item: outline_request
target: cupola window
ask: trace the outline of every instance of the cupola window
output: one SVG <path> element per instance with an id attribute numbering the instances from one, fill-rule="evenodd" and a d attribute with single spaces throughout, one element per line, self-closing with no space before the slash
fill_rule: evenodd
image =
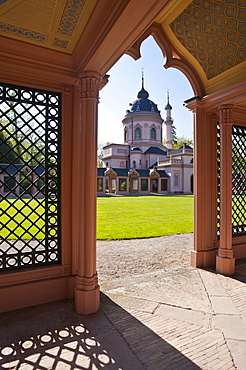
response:
<path id="1" fill-rule="evenodd" d="M 128 132 L 126 128 L 124 131 L 124 141 L 127 141 L 128 139 Z"/>
<path id="2" fill-rule="evenodd" d="M 151 130 L 151 140 L 156 140 L 156 130 L 157 129 L 153 128 Z"/>
<path id="3" fill-rule="evenodd" d="M 140 140 L 141 138 L 141 130 L 138 126 L 138 128 L 136 128 L 135 133 L 135 138 L 136 140 Z"/>
<path id="4" fill-rule="evenodd" d="M 179 182 L 178 173 L 175 173 L 174 176 L 174 186 L 179 186 Z"/>

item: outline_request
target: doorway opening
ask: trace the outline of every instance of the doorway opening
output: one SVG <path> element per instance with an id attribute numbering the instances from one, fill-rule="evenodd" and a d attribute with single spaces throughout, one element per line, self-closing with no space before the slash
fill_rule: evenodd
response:
<path id="1" fill-rule="evenodd" d="M 193 151 L 192 147 L 193 137 L 193 116 L 183 105 L 184 101 L 194 95 L 192 89 L 187 79 L 180 71 L 172 69 L 166 71 L 163 67 L 163 55 L 153 38 L 149 37 L 142 44 L 142 57 L 139 61 L 135 61 L 128 55 L 123 56 L 108 73 L 110 75 L 108 83 L 100 92 L 98 141 L 107 143 L 104 154 L 107 167 L 111 166 L 116 173 L 116 190 L 112 198 L 127 196 L 131 199 L 131 203 L 145 195 L 149 198 L 151 193 L 157 198 L 157 194 L 163 198 L 167 195 L 174 195 L 175 190 L 172 191 L 171 177 L 168 165 L 172 166 L 180 173 L 179 186 L 185 183 L 186 189 L 177 191 L 182 195 L 187 194 L 193 199 L 191 184 L 191 176 L 193 176 Z M 134 113 L 131 118 L 132 109 L 136 113 L 141 112 L 141 105 L 137 106 L 136 97 L 144 82 L 143 89 L 149 93 L 148 99 L 157 104 L 164 121 L 168 112 L 164 109 L 168 105 L 167 98 L 172 108 L 171 113 L 175 129 L 173 133 L 174 137 L 173 148 L 168 149 L 171 155 L 167 158 L 161 159 L 165 155 L 162 151 L 166 150 L 165 131 L 165 124 L 154 122 L 135 120 Z M 140 229 L 134 222 L 134 218 L 129 218 L 134 211 L 126 206 L 127 215 L 116 220 L 124 228 L 127 224 L 131 230 L 135 232 L 135 240 L 140 237 Z M 154 206 L 152 210 L 151 221 L 157 217 L 157 212 L 161 213 L 163 227 L 165 227 L 166 217 L 165 206 L 160 210 Z M 187 156 L 187 162 L 190 167 L 186 180 L 182 177 L 183 172 L 180 170 L 183 156 Z M 120 269 L 116 260 L 112 270 L 112 262 L 105 267 L 114 277 Z M 112 229 L 112 219 L 105 217 L 105 221 L 97 230 L 99 237 L 100 227 Z M 193 246 L 193 236 L 189 235 L 191 240 L 187 252 L 187 265 L 189 265 L 189 253 Z M 128 113 L 129 122 L 127 127 L 122 126 L 122 121 Z M 126 179 L 126 190 L 121 190 L 122 178 Z M 150 221 L 146 215 L 143 226 L 145 230 Z M 141 141 L 135 134 L 137 128 L 141 129 Z M 119 256 L 119 260 L 131 257 L 127 250 L 125 256 Z M 105 199 L 98 197 L 98 210 L 102 201 L 105 205 Z M 160 130 L 162 135 L 160 143 L 156 144 Z M 98 255 L 99 261 L 99 279 L 101 273 L 106 274 L 100 270 L 100 255 Z M 160 171 L 159 176 L 152 176 L 153 171 Z M 153 104 L 151 113 L 158 115 Z M 137 178 L 130 174 L 134 170 L 138 173 Z M 126 231 L 125 239 L 129 239 L 130 232 Z M 177 82 L 184 87 L 177 90 Z M 189 213 L 193 219 L 193 205 Z M 123 168 L 121 164 L 123 162 L 130 165 Z M 145 212 L 143 202 L 141 218 Z M 153 147 L 158 147 L 158 153 L 153 151 Z M 177 226 L 176 234 L 180 232 L 179 226 Z M 149 134 L 149 142 L 145 145 L 147 138 Z M 118 217 L 116 210 L 113 218 Z M 149 150 L 144 159 L 143 154 Z M 144 66 L 143 77 L 144 81 L 141 81 Z M 119 203 L 118 208 L 124 207 Z M 151 228 L 155 232 L 155 225 Z M 108 203 L 114 203 L 110 199 Z M 164 262 L 164 256 L 160 257 Z M 137 145 L 133 144 L 136 139 Z M 159 170 L 156 164 L 160 165 Z M 113 239 L 118 239 L 114 235 Z M 182 138 L 183 142 L 178 141 Z M 126 242 L 130 245 L 130 241 Z"/>

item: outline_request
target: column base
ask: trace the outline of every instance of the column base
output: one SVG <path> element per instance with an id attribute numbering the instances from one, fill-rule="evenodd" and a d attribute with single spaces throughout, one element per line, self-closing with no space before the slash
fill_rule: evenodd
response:
<path id="1" fill-rule="evenodd" d="M 217 250 L 218 250 L 216 247 L 216 249 L 204 251 L 198 251 L 192 250 L 191 253 L 190 258 L 190 262 L 191 266 L 196 267 L 208 267 L 215 266 L 216 262 L 216 258 Z"/>
<path id="2" fill-rule="evenodd" d="M 217 255 L 216 258 L 216 272 L 217 272 L 224 275 L 231 275 L 235 273 L 235 258 L 229 258 L 221 257 Z"/>
<path id="3" fill-rule="evenodd" d="M 77 313 L 85 315 L 91 314 L 97 312 L 100 306 L 100 288 L 97 279 L 97 275 L 93 275 L 95 276 L 89 278 L 77 276 L 76 280 L 75 295 L 75 309 Z"/>

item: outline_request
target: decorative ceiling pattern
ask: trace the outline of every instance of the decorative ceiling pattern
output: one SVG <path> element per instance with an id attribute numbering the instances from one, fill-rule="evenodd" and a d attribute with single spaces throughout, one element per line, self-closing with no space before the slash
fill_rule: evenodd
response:
<path id="1" fill-rule="evenodd" d="M 16 0 L 6 1 L 0 0 L 0 34 L 13 38 L 16 38 L 42 46 L 67 52 L 72 52 L 93 10 L 97 0 L 30 0 Z"/>
<path id="2" fill-rule="evenodd" d="M 44 43 L 44 42 L 46 38 L 45 34 L 44 34 L 28 29 L 2 22 L 0 22 L 0 31 L 1 33 L 5 33 L 7 35 L 16 36 L 22 38 L 27 39 L 40 43 Z"/>
<path id="3" fill-rule="evenodd" d="M 58 28 L 57 33 L 71 36 L 77 24 L 80 15 L 85 5 L 86 1 L 87 0 L 67 0 L 65 8 L 63 12 L 61 20 Z"/>
<path id="4" fill-rule="evenodd" d="M 200 64 L 204 71 L 208 79 L 210 79 L 246 60 L 246 0 L 194 0 L 170 25 L 173 32 L 182 45 L 191 53 Z"/>

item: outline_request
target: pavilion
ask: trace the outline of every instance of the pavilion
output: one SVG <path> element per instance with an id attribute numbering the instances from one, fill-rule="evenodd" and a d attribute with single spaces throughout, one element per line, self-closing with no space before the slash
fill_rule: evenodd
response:
<path id="1" fill-rule="evenodd" d="M 194 97 L 186 101 L 186 107 L 194 113 L 194 249 L 191 253 L 191 265 L 199 267 L 216 266 L 216 271 L 222 274 L 234 274 L 235 260 L 246 257 L 245 190 L 246 82 L 246 31 L 245 22 L 246 4 L 239 0 L 212 0 L 208 1 L 190 0 L 78 0 L 41 1 L 37 0 L 0 0 L 0 60 L 1 132 L 9 150 L 1 154 L 0 163 L 19 164 L 45 167 L 45 174 L 34 173 L 44 182 L 43 189 L 44 203 L 38 203 L 33 192 L 30 208 L 38 217 L 44 215 L 42 229 L 38 229 L 34 221 L 29 222 L 19 203 L 3 198 L 8 204 L 3 211 L 6 234 L 1 235 L 0 260 L 1 288 L 0 312 L 62 299 L 74 297 L 77 313 L 89 314 L 99 310 L 99 289 L 96 264 L 97 123 L 99 92 L 108 81 L 107 72 L 125 52 L 135 59 L 140 58 L 140 45 L 151 34 L 163 52 L 165 68 L 178 68 L 188 79 L 194 91 Z M 32 178 L 32 172 L 24 175 L 23 181 Z M 13 212 L 18 214 L 18 225 L 14 219 Z M 13 148 L 16 155 L 11 157 L 10 153 Z"/>

